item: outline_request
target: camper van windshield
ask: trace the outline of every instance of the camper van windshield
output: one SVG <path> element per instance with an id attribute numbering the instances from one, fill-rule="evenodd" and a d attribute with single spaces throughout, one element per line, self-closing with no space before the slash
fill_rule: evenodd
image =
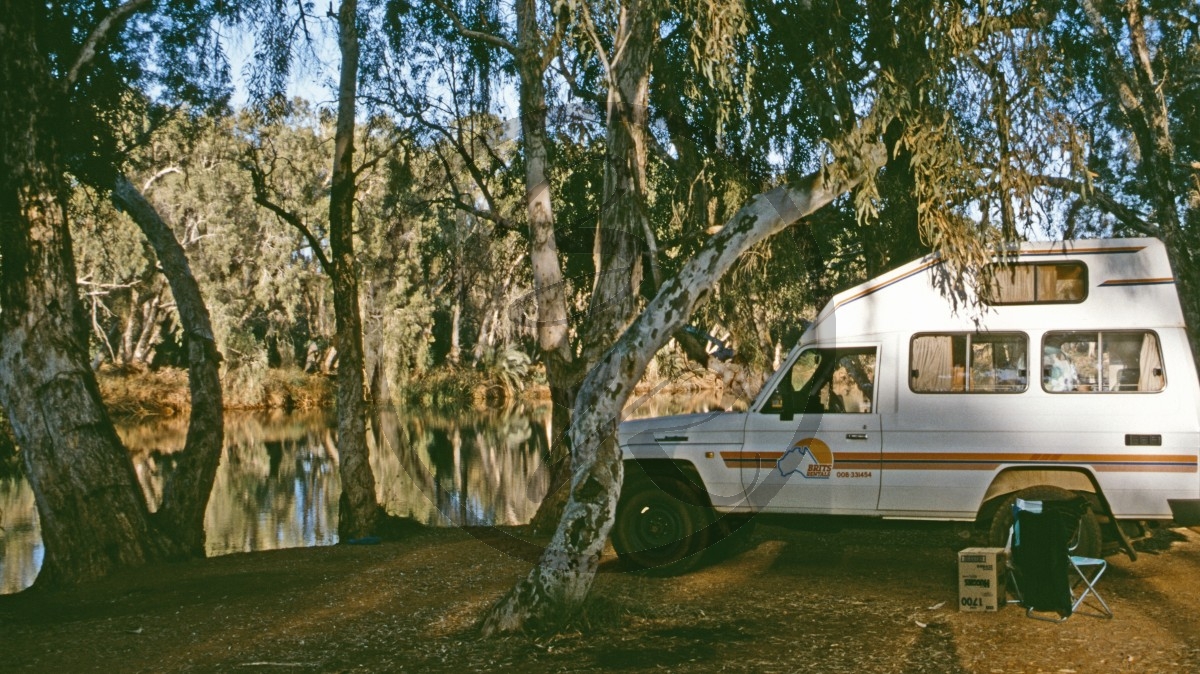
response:
<path id="1" fill-rule="evenodd" d="M 776 389 L 760 411 L 764 413 L 872 413 L 876 358 L 875 347 L 864 348 L 810 349 L 803 351 L 780 381 Z"/>

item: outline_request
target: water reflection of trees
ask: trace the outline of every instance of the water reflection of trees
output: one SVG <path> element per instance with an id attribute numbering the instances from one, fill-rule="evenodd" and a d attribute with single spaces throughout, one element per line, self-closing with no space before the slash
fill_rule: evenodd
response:
<path id="1" fill-rule="evenodd" d="M 375 468 L 380 490 L 380 500 L 391 513 L 435 525 L 521 524 L 530 521 L 548 488 L 549 474 L 545 464 L 549 443 L 549 408 L 528 409 L 522 407 L 504 411 L 472 411 L 453 417 L 421 412 L 384 412 L 377 422 Z"/>
<path id="2" fill-rule="evenodd" d="M 529 521 L 546 492 L 548 476 L 544 463 L 549 441 L 548 408 L 466 411 L 451 416 L 422 410 L 386 410 L 376 418 L 372 457 L 380 499 L 390 513 L 436 526 L 457 525 L 519 524 Z M 209 554 L 324 544 L 335 542 L 338 495 L 336 435 L 327 417 L 320 414 L 229 414 L 226 427 L 226 446 L 206 518 Z M 158 503 L 164 478 L 176 468 L 174 456 L 183 446 L 187 426 L 169 421 L 150 426 L 142 424 L 120 428 L 152 507 Z"/>
<path id="3" fill-rule="evenodd" d="M 331 425 L 326 413 L 230 413 L 226 415 L 225 446 L 206 514 L 207 551 L 209 555 L 258 550 L 328 544 L 336 541 L 337 501 L 340 491 L 336 468 L 337 457 Z M 117 430 L 133 456 L 135 468 L 151 508 L 158 507 L 165 478 L 177 469 L 177 453 L 184 447 L 186 421 L 160 420 L 153 423 L 122 424 Z"/>
<path id="4" fill-rule="evenodd" d="M 42 548 L 32 489 L 24 478 L 6 477 L 0 479 L 0 594 L 16 592 L 31 585 L 41 561 Z"/>
<path id="5" fill-rule="evenodd" d="M 452 415 L 419 410 L 386 411 L 377 418 L 372 439 L 372 462 L 378 483 L 379 499 L 391 513 L 433 525 L 511 525 L 529 522 L 548 489 L 549 471 L 545 462 L 551 437 L 549 407 L 519 407 L 508 410 L 465 410 Z M 206 515 L 207 551 L 209 555 L 335 543 L 337 527 L 337 505 L 340 494 L 335 431 L 328 413 L 227 413 L 224 450 Z M 41 560 L 41 543 L 32 491 L 23 478 L 0 478 L 0 594 L 18 591 L 33 583 Z M 165 478 L 178 468 L 177 455 L 185 445 L 186 419 L 160 419 L 118 425 L 118 432 L 131 453 L 137 474 L 151 508 L 158 507 Z M 717 409 L 722 401 L 698 396 L 654 396 L 632 413 L 635 417 Z"/>
<path id="6" fill-rule="evenodd" d="M 210 555 L 249 551 L 330 544 L 336 542 L 338 498 L 340 494 L 334 436 L 330 418 L 322 414 L 280 414 L 234 417 L 225 427 L 226 446 L 206 515 L 207 550 Z"/>

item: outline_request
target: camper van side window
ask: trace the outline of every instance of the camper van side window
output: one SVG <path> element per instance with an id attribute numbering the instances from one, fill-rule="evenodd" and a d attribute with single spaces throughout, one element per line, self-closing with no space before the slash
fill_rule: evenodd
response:
<path id="1" fill-rule="evenodd" d="M 983 277 L 982 298 L 987 304 L 1000 305 L 1055 303 L 1079 303 L 1087 298 L 1087 266 L 1082 262 L 1073 261 L 1060 263 L 1011 264 L 1007 265 L 997 263 L 986 266 Z"/>
<path id="2" fill-rule="evenodd" d="M 916 393 L 1018 393 L 1026 390 L 1028 385 L 1027 359 L 1028 337 L 1022 333 L 931 333 L 917 335 L 911 340 L 909 388 Z"/>
<path id="3" fill-rule="evenodd" d="M 1165 377 L 1157 334 L 1147 331 L 1101 331 L 1067 332 L 1047 332 L 1043 340 L 1042 375 L 1043 389 L 1049 392 L 1156 392 L 1164 389 Z"/>

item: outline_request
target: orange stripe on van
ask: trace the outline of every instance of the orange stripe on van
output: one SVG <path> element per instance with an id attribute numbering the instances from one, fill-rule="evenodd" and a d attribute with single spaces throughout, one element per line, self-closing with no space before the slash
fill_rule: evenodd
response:
<path id="1" fill-rule="evenodd" d="M 1098 254 L 1111 253 L 1135 253 L 1144 250 L 1147 246 L 1115 246 L 1113 247 L 1073 247 L 1069 250 L 1065 248 L 1053 248 L 1048 250 L 1036 251 L 1014 251 L 1008 254 L 1023 257 L 1031 257 L 1036 256 L 1040 257 L 1049 256 Z"/>
<path id="2" fill-rule="evenodd" d="M 853 295 L 842 300 L 834 307 L 834 311 L 847 304 L 879 291 L 894 284 L 898 283 L 932 267 L 942 264 L 943 261 L 939 255 L 935 255 L 933 259 L 928 261 L 910 272 L 867 288 Z"/>
<path id="3" fill-rule="evenodd" d="M 783 456 L 784 452 L 723 451 L 719 453 L 727 467 L 739 467 L 747 465 L 753 466 L 776 462 Z M 833 465 L 842 468 L 878 468 L 880 463 L 880 454 L 876 452 L 839 452 L 834 455 Z"/>
<path id="4" fill-rule="evenodd" d="M 984 454 L 980 453 L 889 453 L 882 455 L 871 452 L 835 452 L 833 466 L 839 468 L 881 468 L 885 470 L 994 470 L 1005 464 L 1042 465 L 1088 465 L 1097 471 L 1166 472 L 1197 472 L 1198 466 L 1197 457 L 1193 455 L 1105 454 L 1025 453 Z M 726 451 L 719 454 L 728 468 L 757 467 L 777 462 L 785 452 Z"/>
<path id="5" fill-rule="evenodd" d="M 1100 284 L 1101 287 L 1113 287 L 1143 285 L 1156 285 L 1171 284 L 1175 283 L 1174 277 L 1164 277 L 1162 278 L 1132 279 L 1111 279 Z"/>
<path id="6" fill-rule="evenodd" d="M 882 466 L 886 470 L 993 470 L 1003 464 L 1011 463 L 1052 465 L 1087 464 L 1098 470 L 1110 471 L 1197 472 L 1197 457 L 1193 455 L 1097 454 L 1006 453 L 1002 454 L 933 453 L 895 453 L 885 455 Z"/>
<path id="7" fill-rule="evenodd" d="M 764 462 L 769 463 L 773 463 L 779 460 L 783 456 L 784 452 L 757 452 L 735 451 L 722 451 L 720 455 L 726 466 L 732 468 L 747 466 L 757 466 Z"/>

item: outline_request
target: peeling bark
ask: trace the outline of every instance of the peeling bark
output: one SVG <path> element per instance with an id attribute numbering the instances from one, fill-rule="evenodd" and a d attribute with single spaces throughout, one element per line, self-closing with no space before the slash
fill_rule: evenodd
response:
<path id="1" fill-rule="evenodd" d="M 653 240 L 646 207 L 646 133 L 651 57 L 657 38 L 659 6 L 655 0 L 631 0 L 621 5 L 615 42 L 621 46 L 606 64 L 609 87 L 606 135 L 607 153 L 600 219 L 594 244 L 595 275 L 586 323 L 581 329 L 581 354 L 575 359 L 569 350 L 565 290 L 554 244 L 548 185 L 545 176 L 544 60 L 538 50 L 517 55 L 522 79 L 523 130 L 526 138 L 527 174 L 527 202 L 531 226 L 531 256 L 539 303 L 539 339 L 546 361 L 554 413 L 553 430 L 561 440 L 553 444 L 551 487 L 533 522 L 535 528 L 544 528 L 557 518 L 569 500 L 567 482 L 577 457 L 566 460 L 573 443 L 571 428 L 576 391 L 575 374 L 597 360 L 631 320 L 636 310 L 643 271 L 642 256 Z M 518 26 L 526 17 L 522 46 L 536 44 L 530 0 L 518 1 Z"/>
<path id="2" fill-rule="evenodd" d="M 677 276 L 665 282 L 654 299 L 589 372 L 576 399 L 571 436 L 574 452 L 572 486 L 568 503 L 553 538 L 536 567 L 505 596 L 485 617 L 481 628 L 485 635 L 522 630 L 527 626 L 572 614 L 580 608 L 590 590 L 614 515 L 622 478 L 622 465 L 615 432 L 624 405 L 653 355 L 686 321 L 743 252 L 843 195 L 885 163 L 888 155 L 882 144 L 867 144 L 859 157 L 791 185 L 780 187 L 753 198 L 685 264 Z M 827 176 L 847 176 L 834 183 Z"/>
<path id="3" fill-rule="evenodd" d="M 596 273 L 587 322 L 583 335 L 582 362 L 595 363 L 625 328 L 636 312 L 644 270 L 642 259 L 652 240 L 643 239 L 651 230 L 647 208 L 646 165 L 651 59 L 657 40 L 661 8 L 655 0 L 627 0 L 621 4 L 614 44 L 619 45 L 607 67 L 608 89 L 606 124 L 606 155 L 602 206 L 594 253 Z"/>
<path id="4" fill-rule="evenodd" d="M 1 0 L 0 5 L 0 86 L 5 93 L 0 99 L 0 154 L 0 276 L 0 399 L 18 440 L 24 470 L 36 499 L 46 553 L 37 586 L 68 584 L 101 577 L 115 569 L 171 557 L 178 553 L 154 529 L 128 454 L 117 436 L 103 404 L 87 356 L 87 323 L 76 289 L 76 274 L 66 213 L 68 192 L 53 134 L 59 109 L 47 63 L 37 48 L 27 6 L 14 0 Z"/>

